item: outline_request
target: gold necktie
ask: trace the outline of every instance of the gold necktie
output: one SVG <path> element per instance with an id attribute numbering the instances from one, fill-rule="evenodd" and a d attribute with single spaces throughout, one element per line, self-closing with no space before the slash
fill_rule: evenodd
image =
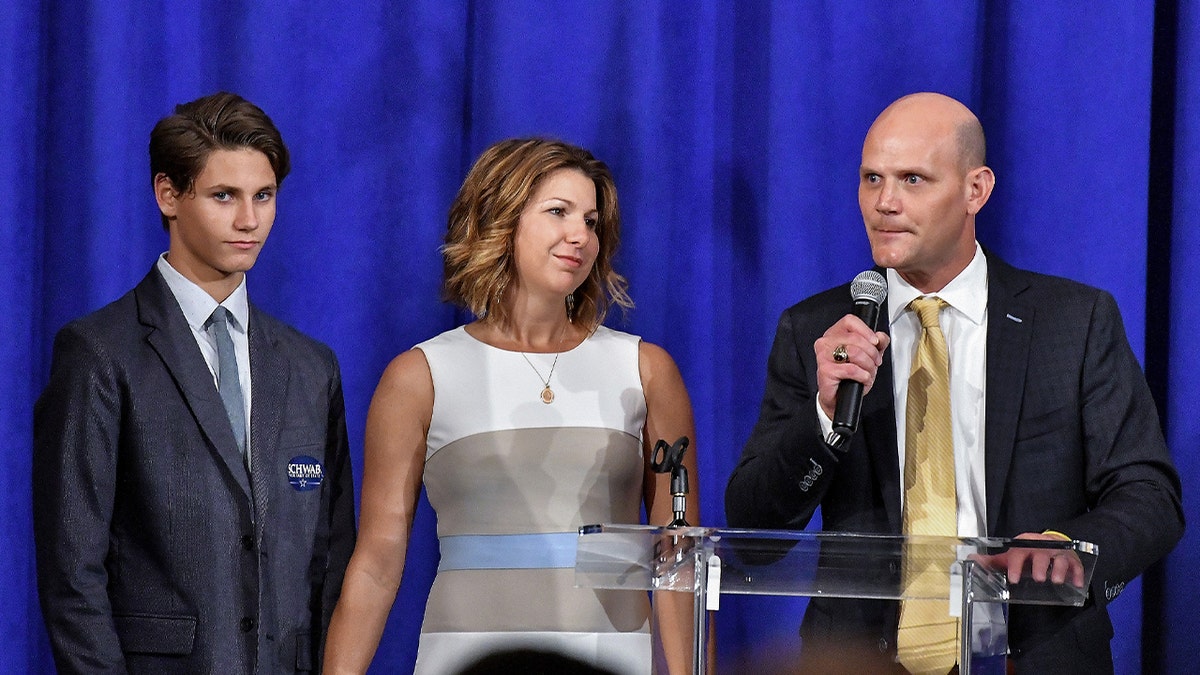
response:
<path id="1" fill-rule="evenodd" d="M 906 413 L 906 447 L 904 477 L 903 531 L 905 535 L 957 536 L 955 472 L 950 410 L 948 349 L 939 322 L 939 310 L 947 304 L 939 298 L 924 297 L 913 300 L 909 307 L 918 314 L 922 328 L 909 380 Z M 902 602 L 897 645 L 899 662 L 913 674 L 934 673 L 945 674 L 955 665 L 957 654 L 957 620 L 949 615 L 949 599 L 906 601 Z M 906 552 L 903 568 L 903 583 L 907 594 L 946 596 L 949 586 L 949 562 L 944 556 L 936 555 L 930 560 L 920 560 Z"/>

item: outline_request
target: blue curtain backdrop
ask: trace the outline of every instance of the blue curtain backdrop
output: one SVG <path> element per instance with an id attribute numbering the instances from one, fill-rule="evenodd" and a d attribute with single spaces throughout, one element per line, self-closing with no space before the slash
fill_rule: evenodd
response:
<path id="1" fill-rule="evenodd" d="M 1194 261 L 1200 252 L 1200 4 L 1194 0 L 1074 3 L 972 1 L 830 2 L 443 0 L 260 3 L 247 0 L 18 2 L 0 8 L 0 363 L 0 477 L 0 564 L 8 590 L 0 610 L 0 672 L 53 672 L 34 588 L 30 503 L 31 407 L 47 378 L 52 337 L 61 325 L 118 297 L 139 280 L 166 245 L 150 190 L 146 146 L 151 125 L 174 105 L 223 88 L 243 94 L 271 114 L 294 153 L 294 171 L 283 187 L 274 235 L 248 280 L 253 301 L 333 347 L 341 360 L 357 471 L 366 408 L 378 376 L 393 355 L 465 318 L 438 300 L 441 240 L 448 205 L 474 156 L 495 139 L 528 134 L 556 136 L 587 146 L 613 167 L 623 207 L 625 241 L 618 261 L 639 307 L 613 323 L 666 347 L 679 362 L 696 410 L 703 525 L 723 526 L 723 487 L 755 419 L 778 312 L 801 298 L 850 278 L 871 261 L 855 199 L 860 143 L 873 117 L 892 99 L 915 90 L 938 90 L 967 102 L 982 118 L 999 184 L 980 221 L 980 239 L 1016 265 L 1087 281 L 1114 293 L 1160 405 L 1171 448 L 1183 476 L 1190 522 L 1198 517 L 1200 359 Z M 1199 647 L 1200 539 L 1193 529 L 1172 555 L 1126 591 L 1113 605 L 1117 672 L 1189 672 Z M 432 513 L 422 504 L 405 579 L 376 662 L 378 673 L 410 669 L 425 596 L 437 559 Z M 726 601 L 716 620 L 724 668 L 757 649 L 794 645 L 803 600 L 749 598 Z"/>

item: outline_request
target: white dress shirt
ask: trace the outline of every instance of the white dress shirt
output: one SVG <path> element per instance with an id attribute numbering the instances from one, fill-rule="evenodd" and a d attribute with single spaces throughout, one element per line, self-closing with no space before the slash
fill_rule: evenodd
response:
<path id="1" fill-rule="evenodd" d="M 211 328 L 205 325 L 218 304 L 209 294 L 172 267 L 163 252 L 156 265 L 183 312 L 213 378 L 214 386 L 219 387 L 219 371 L 216 340 Z M 250 440 L 249 425 L 251 414 L 251 376 L 247 328 L 249 312 L 245 276 L 242 282 L 221 304 L 233 315 L 229 325 L 237 363 L 245 410 L 244 418 L 247 425 L 245 455 L 246 466 L 250 469 Z"/>
<path id="2" fill-rule="evenodd" d="M 950 395 L 956 481 L 958 537 L 986 536 L 986 497 L 984 449 L 986 387 L 987 281 L 987 260 L 977 242 L 975 256 L 965 269 L 940 291 L 927 295 L 940 298 L 948 304 L 939 314 L 939 321 L 946 340 L 949 355 Z M 907 308 L 912 300 L 924 294 L 906 282 L 893 269 L 887 269 L 888 299 L 897 441 L 900 475 L 904 475 L 906 439 L 906 408 L 909 376 L 921 328 L 918 316 Z M 904 496 L 901 488 L 901 504 Z"/>
<path id="3" fill-rule="evenodd" d="M 939 314 L 939 321 L 947 343 L 949 355 L 952 431 L 955 459 L 958 537 L 986 536 L 986 497 L 984 447 L 986 387 L 987 281 L 987 260 L 977 242 L 975 256 L 966 268 L 940 291 L 929 295 L 940 298 L 948 304 Z M 920 323 L 915 313 L 908 309 L 909 302 L 923 294 L 901 278 L 895 270 L 887 269 L 890 345 L 889 352 L 892 360 L 897 442 L 900 476 L 904 475 L 906 435 L 906 407 L 909 376 L 920 332 Z M 823 434 L 826 438 L 832 430 L 832 421 L 817 402 L 817 408 Z M 899 498 L 903 506 L 903 483 L 902 479 Z"/>

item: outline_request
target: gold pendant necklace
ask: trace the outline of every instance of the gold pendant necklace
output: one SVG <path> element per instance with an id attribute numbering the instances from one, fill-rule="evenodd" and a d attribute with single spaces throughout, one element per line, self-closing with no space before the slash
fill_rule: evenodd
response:
<path id="1" fill-rule="evenodd" d="M 562 341 L 565 333 L 566 324 L 564 324 L 559 333 L 558 339 L 556 344 L 561 350 L 555 356 L 549 374 L 543 379 L 537 368 L 530 360 L 525 352 L 520 352 L 522 356 L 537 376 L 544 386 L 540 394 L 541 401 L 545 404 L 551 404 L 555 398 L 555 394 L 550 385 L 551 380 L 558 360 L 562 353 L 561 349 L 562 345 Z"/>
<path id="2" fill-rule="evenodd" d="M 555 395 L 550 386 L 550 382 L 559 357 L 561 353 L 556 354 L 549 373 L 547 377 L 542 378 L 539 371 L 532 363 L 524 352 L 520 352 L 528 365 L 533 369 L 538 378 L 545 385 L 540 394 L 541 401 L 546 404 L 550 404 L 554 401 Z"/>

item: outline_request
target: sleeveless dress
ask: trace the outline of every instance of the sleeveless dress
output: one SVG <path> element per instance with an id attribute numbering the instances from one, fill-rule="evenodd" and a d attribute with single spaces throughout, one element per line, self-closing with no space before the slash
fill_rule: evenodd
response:
<path id="1" fill-rule="evenodd" d="M 429 364 L 435 392 L 423 478 L 428 498 L 436 512 L 441 561 L 428 598 L 416 662 L 416 673 L 443 675 L 459 670 L 482 656 L 501 649 L 526 648 L 556 651 L 623 674 L 651 672 L 650 607 L 646 593 L 574 587 L 576 532 L 583 523 L 639 523 L 644 471 L 641 437 L 647 411 L 638 368 L 638 337 L 601 326 L 575 349 L 559 354 L 550 383 L 555 399 L 548 405 L 540 397 L 556 355 L 504 351 L 472 338 L 461 326 L 418 345 Z"/>

